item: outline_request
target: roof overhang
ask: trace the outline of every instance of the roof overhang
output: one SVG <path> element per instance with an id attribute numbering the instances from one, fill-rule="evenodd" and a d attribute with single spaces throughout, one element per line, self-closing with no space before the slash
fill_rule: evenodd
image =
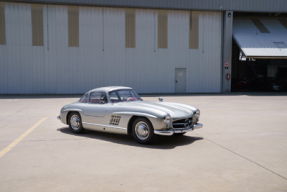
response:
<path id="1" fill-rule="evenodd" d="M 287 19 L 283 18 L 269 17 L 271 18 L 258 18 L 243 17 L 239 18 L 234 18 L 233 29 L 233 37 L 235 40 L 241 51 L 241 58 L 266 59 L 287 59 Z"/>
<path id="2" fill-rule="evenodd" d="M 287 0 L 0 0 L 1 1 L 11 2 L 28 3 L 35 3 L 69 5 L 92 6 L 118 7 L 128 7 L 141 8 L 164 9 L 187 10 L 197 10 L 220 11 L 227 11 L 248 12 L 283 13 L 287 13 Z"/>

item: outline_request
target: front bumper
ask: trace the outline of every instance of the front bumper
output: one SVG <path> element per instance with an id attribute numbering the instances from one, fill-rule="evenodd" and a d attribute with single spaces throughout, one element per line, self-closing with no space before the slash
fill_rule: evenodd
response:
<path id="1" fill-rule="evenodd" d="M 190 128 L 174 129 L 173 129 L 166 131 L 161 131 L 155 130 L 154 133 L 158 135 L 170 136 L 174 134 L 175 133 L 183 133 L 191 131 L 195 130 L 193 129 L 198 129 L 203 127 L 203 124 L 199 124 L 199 123 L 194 125 Z"/>

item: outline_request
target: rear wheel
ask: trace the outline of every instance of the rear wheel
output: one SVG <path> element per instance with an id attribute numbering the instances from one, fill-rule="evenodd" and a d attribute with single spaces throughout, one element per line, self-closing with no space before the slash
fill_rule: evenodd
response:
<path id="1" fill-rule="evenodd" d="M 84 128 L 82 127 L 82 123 L 80 114 L 76 112 L 72 112 L 71 114 L 70 112 L 69 119 L 69 126 L 72 132 L 76 133 L 80 133 L 84 132 Z"/>
<path id="2" fill-rule="evenodd" d="M 152 125 L 147 119 L 143 118 L 137 118 L 133 123 L 133 127 L 132 132 L 133 136 L 137 142 L 141 143 L 142 144 L 146 144 L 151 143 L 154 136 L 154 130 Z"/>

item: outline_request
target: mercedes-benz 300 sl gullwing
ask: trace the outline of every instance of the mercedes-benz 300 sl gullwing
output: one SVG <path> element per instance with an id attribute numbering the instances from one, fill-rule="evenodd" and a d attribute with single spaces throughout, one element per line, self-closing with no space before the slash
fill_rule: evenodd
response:
<path id="1" fill-rule="evenodd" d="M 63 123 L 68 125 L 73 133 L 81 133 L 86 129 L 107 132 L 122 134 L 132 134 L 135 140 L 142 144 L 150 143 L 153 139 L 155 135 L 163 135 L 167 136 L 178 135 L 182 135 L 188 132 L 202 127 L 203 125 L 198 123 L 200 115 L 199 109 L 188 105 L 178 103 L 164 102 L 161 97 L 158 102 L 143 101 L 133 89 L 129 87 L 123 87 L 116 86 L 112 87 L 104 87 L 91 90 L 84 94 L 82 98 L 78 101 L 64 106 L 61 110 L 58 119 Z"/>

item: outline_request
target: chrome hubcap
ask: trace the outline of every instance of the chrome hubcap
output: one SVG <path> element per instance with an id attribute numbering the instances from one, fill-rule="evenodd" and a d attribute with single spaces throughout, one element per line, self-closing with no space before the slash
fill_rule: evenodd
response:
<path id="1" fill-rule="evenodd" d="M 70 120 L 71 127 L 75 130 L 78 130 L 80 127 L 80 119 L 78 115 L 73 115 Z"/>
<path id="2" fill-rule="evenodd" d="M 135 127 L 135 132 L 137 137 L 142 140 L 146 140 L 149 136 L 149 128 L 147 124 L 145 122 L 141 121 L 137 123 Z"/>

